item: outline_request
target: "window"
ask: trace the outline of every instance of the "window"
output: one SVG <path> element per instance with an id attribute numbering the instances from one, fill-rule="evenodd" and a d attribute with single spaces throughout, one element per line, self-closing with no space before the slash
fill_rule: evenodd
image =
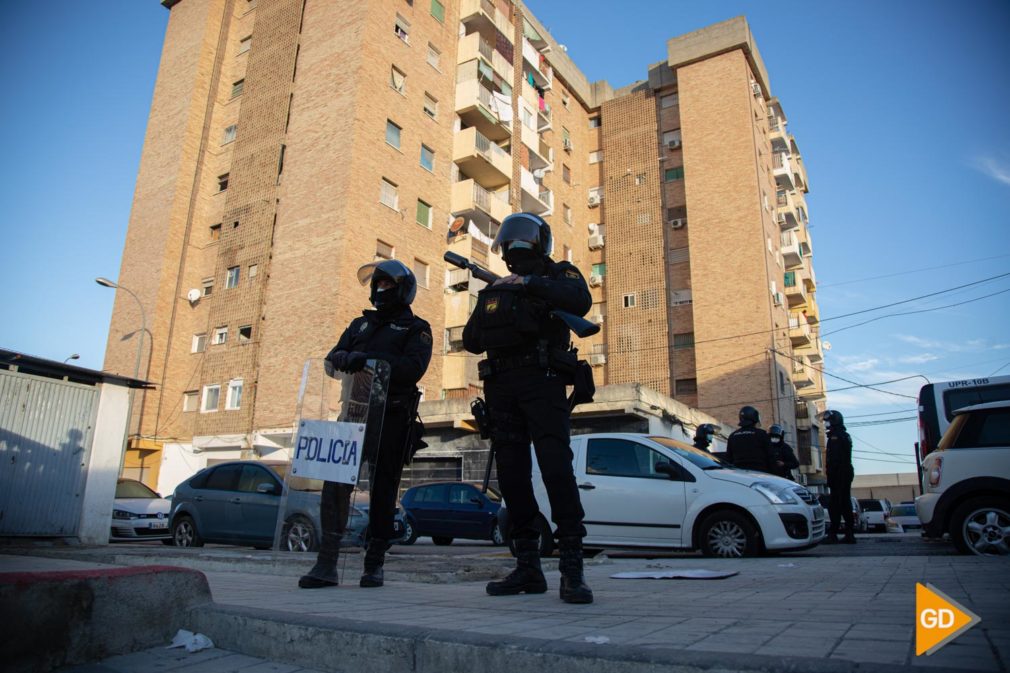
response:
<path id="1" fill-rule="evenodd" d="M 445 12 L 443 4 L 438 0 L 431 0 L 431 7 L 430 11 L 431 15 L 439 21 L 444 23 L 444 14 Z"/>
<path id="2" fill-rule="evenodd" d="M 395 66 L 391 66 L 391 73 L 390 86 L 396 91 L 402 94 L 405 94 L 405 83 L 406 75 Z"/>
<path id="3" fill-rule="evenodd" d="M 671 463 L 672 461 L 660 453 L 640 443 L 621 439 L 590 439 L 588 445 L 586 463 L 586 473 L 595 475 L 663 479 L 670 479 L 667 474 L 655 472 L 655 464 L 661 462 Z"/>
<path id="4" fill-rule="evenodd" d="M 429 265 L 421 260 L 415 258 L 413 271 L 419 286 L 425 288 L 429 288 Z"/>
<path id="5" fill-rule="evenodd" d="M 228 330 L 227 326 L 222 326 L 214 329 L 212 344 L 215 345 L 220 345 L 226 343 Z"/>
<path id="6" fill-rule="evenodd" d="M 213 291 L 213 285 L 214 283 L 213 278 L 207 278 L 202 281 L 202 296 L 206 297 L 211 295 Z"/>
<path id="7" fill-rule="evenodd" d="M 592 265 L 592 275 L 605 276 L 606 272 L 606 263 L 598 263 Z"/>
<path id="8" fill-rule="evenodd" d="M 227 190 L 229 182 L 230 173 L 225 173 L 225 174 L 218 176 L 218 191 L 221 192 Z"/>
<path id="9" fill-rule="evenodd" d="M 245 343 L 251 340 L 252 330 L 252 325 L 246 325 L 244 326 L 240 326 L 238 330 L 238 343 Z"/>
<path id="10" fill-rule="evenodd" d="M 674 334 L 674 349 L 688 349 L 694 347 L 694 336 L 693 332 Z"/>
<path id="11" fill-rule="evenodd" d="M 226 289 L 231 289 L 237 287 L 239 283 L 240 273 L 240 267 L 238 266 L 227 268 L 226 283 Z"/>
<path id="12" fill-rule="evenodd" d="M 573 262 L 573 256 L 572 249 L 567 245 L 563 245 L 563 259 L 569 262 Z"/>
<path id="13" fill-rule="evenodd" d="M 962 427 L 955 440 L 951 445 L 951 449 L 964 448 L 976 448 L 1005 447 L 1010 446 L 1010 410 L 1004 409 L 991 409 L 969 413 L 967 420 L 963 422 Z"/>
<path id="14" fill-rule="evenodd" d="M 376 259 L 393 259 L 394 253 L 394 247 L 391 245 L 380 240 L 376 240 L 376 251 L 375 255 Z"/>
<path id="15" fill-rule="evenodd" d="M 796 287 L 796 271 L 791 271 L 784 274 L 784 287 Z"/>
<path id="16" fill-rule="evenodd" d="M 416 220 L 418 224 L 430 229 L 432 226 L 432 210 L 431 206 L 418 198 L 417 205 Z"/>
<path id="17" fill-rule="evenodd" d="M 601 162 L 603 158 L 603 150 L 597 150 L 589 154 L 589 163 L 593 164 Z"/>
<path id="18" fill-rule="evenodd" d="M 387 119 L 386 132 L 386 143 L 400 150 L 401 140 L 401 127 Z"/>
<path id="19" fill-rule="evenodd" d="M 563 181 L 568 184 L 571 184 L 571 177 L 570 168 L 566 164 L 562 164 L 562 173 Z"/>
<path id="20" fill-rule="evenodd" d="M 571 209 L 567 204 L 563 204 L 563 214 L 564 220 L 566 224 L 572 224 L 572 213 Z"/>
<path id="21" fill-rule="evenodd" d="M 665 146 L 673 148 L 679 147 L 682 139 L 681 132 L 678 128 L 677 130 L 667 131 L 663 133 L 662 141 Z"/>
<path id="22" fill-rule="evenodd" d="M 258 265 L 254 264 L 248 267 L 248 276 L 250 283 L 254 282 L 258 272 Z"/>
<path id="23" fill-rule="evenodd" d="M 238 487 L 238 483 L 244 466 L 240 464 L 233 464 L 219 466 L 212 471 L 205 482 L 203 488 L 215 490 L 235 491 Z"/>
<path id="24" fill-rule="evenodd" d="M 191 353 L 197 353 L 205 351 L 206 347 L 207 337 L 206 333 L 193 334 Z"/>
<path id="25" fill-rule="evenodd" d="M 692 292 L 690 289 L 683 289 L 679 290 L 671 290 L 670 297 L 671 306 L 688 305 L 693 303 Z"/>
<path id="26" fill-rule="evenodd" d="M 247 52 L 251 49 L 251 45 L 252 35 L 247 36 L 247 37 L 240 39 L 238 54 L 243 54 Z"/>
<path id="27" fill-rule="evenodd" d="M 398 200 L 397 185 L 384 178 L 381 180 L 380 198 L 380 202 L 389 207 L 398 210 Z"/>
<path id="28" fill-rule="evenodd" d="M 624 308 L 632 308 L 636 306 L 636 294 L 632 293 L 623 295 L 623 304 Z"/>
<path id="29" fill-rule="evenodd" d="M 666 170 L 664 174 L 664 182 L 670 182 L 684 179 L 684 166 L 671 168 Z"/>
<path id="30" fill-rule="evenodd" d="M 439 485 L 428 486 L 418 489 L 414 498 L 414 503 L 445 503 L 447 495 L 447 485 L 443 484 Z"/>
<path id="31" fill-rule="evenodd" d="M 243 389 L 243 379 L 234 379 L 229 382 L 227 393 L 225 409 L 228 410 L 235 410 L 240 408 Z"/>
<path id="32" fill-rule="evenodd" d="M 193 412 L 198 410 L 199 406 L 199 395 L 198 391 L 186 391 L 183 396 L 183 412 Z"/>
<path id="33" fill-rule="evenodd" d="M 244 87 L 244 79 L 241 79 L 233 83 L 231 94 L 231 97 L 234 98 L 242 94 Z"/>
<path id="34" fill-rule="evenodd" d="M 601 117 L 593 117 L 589 119 L 589 128 L 599 128 L 601 125 Z"/>
<path id="35" fill-rule="evenodd" d="M 220 222 L 209 227 L 210 233 L 210 240 L 215 241 L 219 240 L 221 235 L 222 225 Z"/>
<path id="36" fill-rule="evenodd" d="M 258 486 L 265 484 L 270 485 L 275 489 L 275 493 L 280 493 L 276 478 L 274 478 L 268 470 L 258 465 L 250 464 L 242 465 L 241 475 L 238 483 L 237 490 L 241 492 L 252 493 L 258 493 Z"/>
<path id="37" fill-rule="evenodd" d="M 438 70 L 440 61 L 440 50 L 430 43 L 428 43 L 427 61 L 429 65 Z"/>
<path id="38" fill-rule="evenodd" d="M 567 109 L 569 108 L 570 98 L 570 96 L 566 93 L 568 92 L 562 92 L 562 105 Z"/>
<path id="39" fill-rule="evenodd" d="M 409 44 L 409 37 L 410 23 L 399 14 L 397 14 L 394 26 L 394 34 L 405 43 Z"/>
<path id="40" fill-rule="evenodd" d="M 695 378 L 689 378 L 687 379 L 679 379 L 675 381 L 675 396 L 690 395 L 697 395 L 697 383 Z"/>
<path id="41" fill-rule="evenodd" d="M 572 148 L 572 144 L 569 130 L 562 126 L 563 149 L 570 151 Z"/>
<path id="42" fill-rule="evenodd" d="M 437 116 L 438 103 L 436 99 L 426 92 L 425 91 L 424 97 L 423 110 L 430 118 L 435 119 Z"/>
<path id="43" fill-rule="evenodd" d="M 420 154 L 420 165 L 427 170 L 433 172 L 434 168 L 434 151 L 430 148 L 422 144 Z"/>
<path id="44" fill-rule="evenodd" d="M 670 94 L 668 95 L 662 96 L 660 100 L 661 104 L 661 108 L 664 109 L 679 105 L 679 98 L 678 94 Z"/>
<path id="45" fill-rule="evenodd" d="M 203 397 L 201 407 L 201 412 L 212 412 L 217 411 L 219 402 L 220 389 L 220 385 L 209 385 L 203 387 Z"/>
<path id="46" fill-rule="evenodd" d="M 636 186 L 640 186 L 645 184 L 646 178 L 646 173 L 638 173 L 635 178 L 635 182 Z"/>

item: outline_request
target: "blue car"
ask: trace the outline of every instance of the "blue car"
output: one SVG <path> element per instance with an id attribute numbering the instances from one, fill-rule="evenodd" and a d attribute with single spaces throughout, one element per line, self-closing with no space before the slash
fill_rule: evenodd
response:
<path id="1" fill-rule="evenodd" d="M 233 544 L 265 549 L 273 546 L 274 537 L 287 463 L 246 460 L 227 462 L 206 468 L 178 486 L 173 494 L 170 529 L 174 545 L 184 547 L 198 547 L 206 543 Z M 310 552 L 318 549 L 320 542 L 320 505 L 321 481 L 294 477 L 290 480 L 285 521 L 282 531 L 281 548 L 289 551 Z M 364 546 L 368 520 L 366 504 L 350 509 L 347 530 L 340 546 Z M 395 527 L 398 536 L 404 530 L 401 520 Z"/>
<path id="2" fill-rule="evenodd" d="M 498 523 L 497 513 L 501 506 L 501 495 L 489 488 L 486 494 L 473 484 L 458 482 L 443 482 L 416 486 L 407 490 L 401 499 L 406 529 L 402 544 L 413 544 L 418 537 L 430 536 L 436 545 L 449 545 L 455 538 L 492 541 L 496 545 L 504 545 L 504 537 Z"/>

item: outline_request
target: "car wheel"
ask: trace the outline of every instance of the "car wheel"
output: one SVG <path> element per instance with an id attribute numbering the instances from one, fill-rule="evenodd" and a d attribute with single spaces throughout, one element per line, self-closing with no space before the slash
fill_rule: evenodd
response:
<path id="1" fill-rule="evenodd" d="M 453 538 L 451 537 L 439 537 L 433 536 L 432 539 L 435 545 L 442 546 L 447 546 L 452 544 Z"/>
<path id="2" fill-rule="evenodd" d="M 401 544 L 407 545 L 411 545 L 415 543 L 418 537 L 413 522 L 408 518 L 404 518 L 404 525 L 405 528 L 403 537 L 400 541 Z"/>
<path id="3" fill-rule="evenodd" d="M 747 517 L 733 510 L 721 510 L 708 515 L 701 523 L 698 536 L 699 544 L 704 555 L 710 557 L 737 558 L 747 556 L 756 556 L 761 548 L 758 531 Z"/>
<path id="4" fill-rule="evenodd" d="M 286 523 L 282 533 L 283 546 L 287 551 L 296 552 L 308 552 L 315 551 L 318 547 L 316 530 L 311 521 L 301 516 L 295 516 Z"/>
<path id="5" fill-rule="evenodd" d="M 490 538 L 494 546 L 501 546 L 505 544 L 505 539 L 498 522 L 494 521 L 491 529 Z"/>
<path id="6" fill-rule="evenodd" d="M 202 547 L 204 543 L 197 530 L 195 523 L 191 517 L 183 515 L 177 518 L 173 525 L 172 532 L 173 541 L 175 546 L 184 547 Z"/>
<path id="7" fill-rule="evenodd" d="M 959 506 L 952 514 L 949 529 L 950 536 L 956 547 L 961 553 L 991 556 L 1007 556 L 1010 552 L 1010 501 L 993 496 L 983 496 L 971 499 Z"/>

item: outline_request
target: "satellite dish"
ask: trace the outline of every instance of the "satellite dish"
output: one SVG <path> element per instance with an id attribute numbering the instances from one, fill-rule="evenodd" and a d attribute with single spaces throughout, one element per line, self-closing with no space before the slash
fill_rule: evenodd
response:
<path id="1" fill-rule="evenodd" d="M 826 341 L 824 341 L 822 345 L 824 351 L 830 351 L 832 347 L 830 342 Z"/>
<path id="2" fill-rule="evenodd" d="M 189 290 L 186 296 L 188 301 L 192 304 L 197 302 L 200 298 L 202 294 L 200 290 L 195 288 Z"/>
<path id="3" fill-rule="evenodd" d="M 456 236 L 462 232 L 465 228 L 466 222 L 463 217 L 457 217 L 450 223 L 447 235 L 447 242 L 451 241 Z"/>

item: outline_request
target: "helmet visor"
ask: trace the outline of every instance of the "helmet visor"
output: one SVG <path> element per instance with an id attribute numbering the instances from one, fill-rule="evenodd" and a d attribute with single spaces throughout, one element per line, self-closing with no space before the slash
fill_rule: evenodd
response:
<path id="1" fill-rule="evenodd" d="M 526 242 L 541 253 L 546 252 L 540 249 L 541 233 L 540 223 L 535 219 L 523 213 L 519 213 L 505 218 L 491 246 L 491 251 L 497 254 L 502 254 L 507 250 L 512 242 Z"/>
<path id="2" fill-rule="evenodd" d="M 411 271 L 399 260 L 381 260 L 366 264 L 360 267 L 357 272 L 357 278 L 362 285 L 368 285 L 374 276 L 387 278 L 398 284 L 405 280 Z"/>

